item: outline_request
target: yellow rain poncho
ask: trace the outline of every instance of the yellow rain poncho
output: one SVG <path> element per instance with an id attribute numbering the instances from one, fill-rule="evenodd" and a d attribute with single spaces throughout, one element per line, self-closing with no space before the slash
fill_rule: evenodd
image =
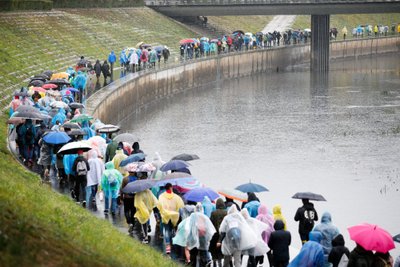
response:
<path id="1" fill-rule="evenodd" d="M 169 193 L 165 192 L 159 196 L 158 208 L 160 212 L 162 219 L 162 223 L 167 224 L 170 220 L 174 227 L 176 226 L 179 219 L 179 209 L 185 206 L 184 205 L 182 198 L 177 195 L 173 193 Z"/>
<path id="2" fill-rule="evenodd" d="M 69 74 L 65 72 L 58 72 L 60 73 L 55 73 L 51 76 L 51 80 L 58 79 L 67 79 L 68 81 L 69 77 Z"/>
<path id="3" fill-rule="evenodd" d="M 145 224 L 149 219 L 153 208 L 157 206 L 158 202 L 157 198 L 154 195 L 151 191 L 147 189 L 147 190 L 140 192 L 136 193 L 134 199 L 136 210 L 134 217 L 137 218 L 140 223 L 141 224 Z"/>
<path id="4" fill-rule="evenodd" d="M 120 165 L 121 161 L 122 161 L 128 157 L 129 156 L 125 155 L 122 149 L 118 149 L 117 151 L 116 149 L 116 153 L 112 161 L 113 162 L 115 167 L 124 177 L 128 175 L 128 172 L 122 167 L 120 167 Z"/>

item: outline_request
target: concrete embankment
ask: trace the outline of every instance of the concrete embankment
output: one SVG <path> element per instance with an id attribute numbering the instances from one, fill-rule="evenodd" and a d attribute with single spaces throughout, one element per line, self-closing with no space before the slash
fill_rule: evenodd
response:
<path id="1" fill-rule="evenodd" d="M 104 122 L 117 124 L 128 117 L 151 103 L 184 91 L 221 80 L 249 76 L 254 74 L 281 71 L 295 65 L 309 62 L 310 56 L 310 47 L 306 45 L 293 46 L 239 53 L 233 53 L 205 59 L 201 59 L 169 67 L 161 70 L 130 74 L 102 89 L 90 97 L 87 102 L 87 112 Z M 330 53 L 331 60 L 344 59 L 386 53 L 400 52 L 400 37 L 356 40 L 342 42 L 335 42 L 331 44 Z"/>

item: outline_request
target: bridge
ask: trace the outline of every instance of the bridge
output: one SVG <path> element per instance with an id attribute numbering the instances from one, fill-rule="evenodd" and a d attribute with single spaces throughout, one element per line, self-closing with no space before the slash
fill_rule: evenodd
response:
<path id="1" fill-rule="evenodd" d="M 352 14 L 375 13 L 396 13 L 400 12 L 400 0 L 300 0 L 144 0 L 145 5 L 161 13 L 171 17 L 198 16 L 219 16 L 252 15 L 311 15 L 311 29 L 312 33 L 311 44 L 311 69 L 315 71 L 321 71 L 326 72 L 329 68 L 329 41 L 330 19 L 330 14 Z"/>

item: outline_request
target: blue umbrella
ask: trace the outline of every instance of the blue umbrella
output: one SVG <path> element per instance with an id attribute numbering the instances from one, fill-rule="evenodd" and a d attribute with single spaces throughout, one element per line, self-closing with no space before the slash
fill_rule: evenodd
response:
<path id="1" fill-rule="evenodd" d="M 269 191 L 266 187 L 262 186 L 262 185 L 249 182 L 250 183 L 243 184 L 234 188 L 236 189 L 243 192 L 247 193 L 248 192 L 260 192 Z"/>
<path id="2" fill-rule="evenodd" d="M 129 164 L 129 163 L 138 162 L 139 162 L 139 161 L 144 159 L 146 155 L 142 153 L 135 153 L 137 154 L 133 154 L 129 156 L 120 163 L 120 167 L 123 167 Z"/>
<path id="3" fill-rule="evenodd" d="M 183 198 L 187 201 L 199 202 L 203 201 L 204 197 L 206 196 L 212 201 L 213 201 L 219 197 L 220 197 L 219 194 L 212 189 L 207 187 L 198 187 L 200 188 L 195 188 L 189 191 L 185 194 L 184 194 Z"/>
<path id="4" fill-rule="evenodd" d="M 122 190 L 123 193 L 130 194 L 141 192 L 154 186 L 156 181 L 148 179 L 144 179 L 142 180 L 138 180 L 128 183 Z"/>
<path id="5" fill-rule="evenodd" d="M 164 172 L 171 170 L 177 170 L 186 168 L 190 166 L 190 164 L 185 161 L 181 160 L 170 160 L 170 161 L 166 163 L 162 166 L 161 166 L 160 170 Z"/>
<path id="6" fill-rule="evenodd" d="M 65 132 L 57 131 L 54 131 L 47 133 L 43 138 L 44 141 L 49 144 L 64 144 L 68 143 L 71 139 Z"/>

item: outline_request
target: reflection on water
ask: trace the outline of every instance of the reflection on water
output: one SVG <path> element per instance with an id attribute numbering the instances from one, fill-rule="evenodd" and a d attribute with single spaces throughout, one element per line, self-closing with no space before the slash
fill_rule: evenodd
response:
<path id="1" fill-rule="evenodd" d="M 122 124 L 125 130 L 131 130 L 141 138 L 141 146 L 150 160 L 157 150 L 166 161 L 178 153 L 196 153 L 201 159 L 192 162 L 191 172 L 205 184 L 216 189 L 224 187 L 230 188 L 249 181 L 264 184 L 271 192 L 259 194 L 260 199 L 270 207 L 278 203 L 282 205 L 283 214 L 287 217 L 294 245 L 300 246 L 296 223 L 292 219 L 300 202 L 290 198 L 296 191 L 313 191 L 323 195 L 329 201 L 315 204 L 318 212 L 331 211 L 334 222 L 344 235 L 349 246 L 353 247 L 354 243 L 349 241 L 346 227 L 363 222 L 377 223 L 395 235 L 400 229 L 399 193 L 400 123 L 400 55 L 392 55 L 332 63 L 327 77 L 311 75 L 305 67 L 292 72 L 283 72 L 223 81 L 213 88 L 198 88 L 149 107 Z"/>

